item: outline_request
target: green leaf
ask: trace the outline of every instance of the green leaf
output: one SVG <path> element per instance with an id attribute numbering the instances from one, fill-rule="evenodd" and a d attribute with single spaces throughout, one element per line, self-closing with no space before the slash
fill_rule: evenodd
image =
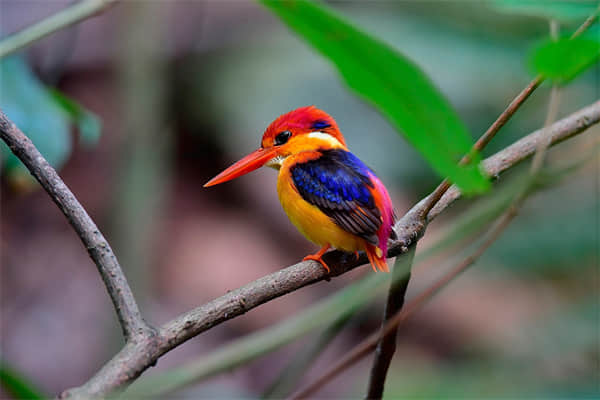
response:
<path id="1" fill-rule="evenodd" d="M 30 382 L 23 376 L 15 370 L 6 365 L 6 363 L 2 360 L 0 367 L 0 385 L 4 391 L 10 395 L 15 399 L 26 399 L 30 400 L 37 399 L 44 399 L 49 398 L 49 396 L 45 396 Z"/>
<path id="2" fill-rule="evenodd" d="M 565 84 L 574 78 L 597 61 L 600 56 L 600 42 L 583 37 L 573 39 L 563 38 L 556 41 L 549 39 L 545 41 L 532 52 L 530 64 L 532 68 L 536 73 L 541 74 L 558 84 Z"/>
<path id="3" fill-rule="evenodd" d="M 49 88 L 48 90 L 56 102 L 70 118 L 72 123 L 76 125 L 79 131 L 83 143 L 88 146 L 96 145 L 100 137 L 101 129 L 101 121 L 95 114 L 89 111 L 72 99 L 68 97 L 56 89 Z"/>
<path id="4" fill-rule="evenodd" d="M 489 183 L 478 167 L 478 157 L 467 166 L 458 166 L 458 160 L 471 149 L 471 140 L 466 128 L 448 102 L 419 67 L 406 57 L 385 43 L 361 31 L 322 5 L 300 0 L 275 1 L 271 0 L 258 0 L 282 19 L 288 26 L 334 64 L 348 85 L 362 97 L 374 105 L 420 152 L 441 177 L 448 177 L 466 193 L 482 192 L 489 187 Z"/>
<path id="5" fill-rule="evenodd" d="M 11 57 L 0 60 L 0 107 L 5 113 L 32 141 L 38 149 L 51 165 L 57 168 L 63 165 L 70 153 L 72 144 L 70 136 L 68 118 L 49 94 L 45 87 L 33 73 L 24 60 L 18 57 Z M 9 172 L 16 170 L 27 171 L 21 163 L 10 151 L 3 141 L 0 146 L 5 169 Z"/>
<path id="6" fill-rule="evenodd" d="M 598 0 L 506 0 L 495 0 L 490 4 L 498 11 L 515 14 L 545 18 L 551 18 L 566 22 L 584 19 L 590 15 L 598 8 Z"/>
<path id="7" fill-rule="evenodd" d="M 77 124 L 84 145 L 92 145 L 97 142 L 100 134 L 101 125 L 98 117 L 56 90 L 47 88 L 34 74 L 22 58 L 15 56 L 0 60 L 0 107 L 5 113 L 32 141 L 41 153 L 54 168 L 60 168 L 66 161 L 72 150 L 72 142 L 69 123 Z M 0 165 L 6 172 L 12 183 L 26 187 L 31 184 L 33 180 L 27 170 L 3 141 L 0 145 Z"/>

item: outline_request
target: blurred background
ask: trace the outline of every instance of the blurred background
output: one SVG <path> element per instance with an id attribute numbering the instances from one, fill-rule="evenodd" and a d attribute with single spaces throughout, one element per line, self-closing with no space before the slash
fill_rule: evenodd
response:
<path id="1" fill-rule="evenodd" d="M 201 185 L 228 165 L 258 147 L 263 130 L 277 116 L 299 106 L 314 104 L 335 117 L 352 150 L 376 171 L 388 188 L 400 216 L 441 181 L 402 137 L 375 110 L 348 90 L 330 64 L 291 32 L 272 14 L 253 1 L 179 1 L 175 2 L 124 2 L 82 23 L 49 36 L 2 63 L 0 107 L 36 142 L 99 226 L 118 256 L 146 319 L 157 325 L 242 285 L 293 263 L 317 249 L 295 230 L 280 207 L 275 190 L 276 172 L 264 168 L 233 182 L 205 190 Z M 591 152 L 597 144 L 598 127 L 549 151 L 547 184 L 528 199 L 519 216 L 482 259 L 405 325 L 385 391 L 388 397 L 570 397 L 600 393 L 598 158 Z M 83 383 L 118 351 L 123 342 L 114 312 L 93 262 L 57 207 L 4 150 L 1 198 L 1 360 L 51 396 Z M 329 5 L 362 28 L 392 45 L 420 65 L 450 101 L 477 138 L 533 76 L 527 66 L 528 49 L 548 34 L 547 15 L 512 13 L 488 2 L 389 2 L 336 2 Z M 308 287 L 271 302 L 200 335 L 161 358 L 147 375 L 195 359 L 241 336 L 276 323 L 371 272 L 364 267 L 336 279 Z M 316 336 L 312 334 L 269 355 L 176 393 L 187 398 L 257 398 L 268 389 L 284 366 Z M 433 223 L 417 252 L 435 248 L 464 224 L 470 226 L 476 212 L 488 213 L 528 167 L 524 165 L 501 177 L 496 189 L 482 198 L 463 200 Z M 384 302 L 382 295 L 355 314 L 298 383 L 310 381 L 379 325 Z M 544 84 L 484 152 L 489 155 L 544 124 L 550 86 Z M 68 1 L 0 0 L 0 30 L 5 36 L 72 4 Z M 469 253 L 469 247 L 453 245 L 416 264 L 408 295 L 413 298 L 445 268 Z M 560 118 L 600 98 L 597 65 L 561 90 Z M 322 389 L 322 397 L 362 397 L 371 361 L 370 356 Z M 69 118 L 55 117 L 65 108 L 62 94 L 81 106 Z M 587 16 L 574 13 L 561 20 L 561 29 L 572 30 Z M 49 96 L 46 87 L 53 87 L 61 93 Z"/>

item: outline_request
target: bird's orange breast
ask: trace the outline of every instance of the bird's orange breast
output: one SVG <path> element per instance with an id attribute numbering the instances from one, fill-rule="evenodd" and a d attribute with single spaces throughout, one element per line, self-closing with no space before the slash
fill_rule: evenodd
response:
<path id="1" fill-rule="evenodd" d="M 321 246 L 328 244 L 338 249 L 350 252 L 365 250 L 365 240 L 344 230 L 318 208 L 304 200 L 295 186 L 289 169 L 298 162 L 305 162 L 319 157 L 320 153 L 315 151 L 306 151 L 287 157 L 284 161 L 279 171 L 277 187 L 278 195 L 283 208 L 291 221 L 304 236 L 311 241 Z"/>

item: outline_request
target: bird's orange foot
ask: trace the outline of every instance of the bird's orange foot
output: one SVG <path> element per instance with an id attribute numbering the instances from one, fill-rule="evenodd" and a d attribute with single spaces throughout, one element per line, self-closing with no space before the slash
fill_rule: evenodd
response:
<path id="1" fill-rule="evenodd" d="M 357 262 L 359 260 L 360 256 L 359 252 L 357 251 L 354 252 L 354 254 Z"/>
<path id="2" fill-rule="evenodd" d="M 326 251 L 330 248 L 330 245 L 326 244 L 328 245 L 323 246 L 317 253 L 309 255 L 303 258 L 303 261 L 312 260 L 319 262 L 327 271 L 329 274 L 330 270 L 330 269 L 327 264 L 326 264 L 322 258 L 322 257 Z"/>

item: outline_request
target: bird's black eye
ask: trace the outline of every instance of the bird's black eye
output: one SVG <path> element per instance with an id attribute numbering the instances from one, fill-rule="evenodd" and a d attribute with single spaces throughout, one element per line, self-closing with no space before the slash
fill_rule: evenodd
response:
<path id="1" fill-rule="evenodd" d="M 281 132 L 277 134 L 274 140 L 274 145 L 277 146 L 285 144 L 293 134 L 289 131 L 287 130 Z"/>

